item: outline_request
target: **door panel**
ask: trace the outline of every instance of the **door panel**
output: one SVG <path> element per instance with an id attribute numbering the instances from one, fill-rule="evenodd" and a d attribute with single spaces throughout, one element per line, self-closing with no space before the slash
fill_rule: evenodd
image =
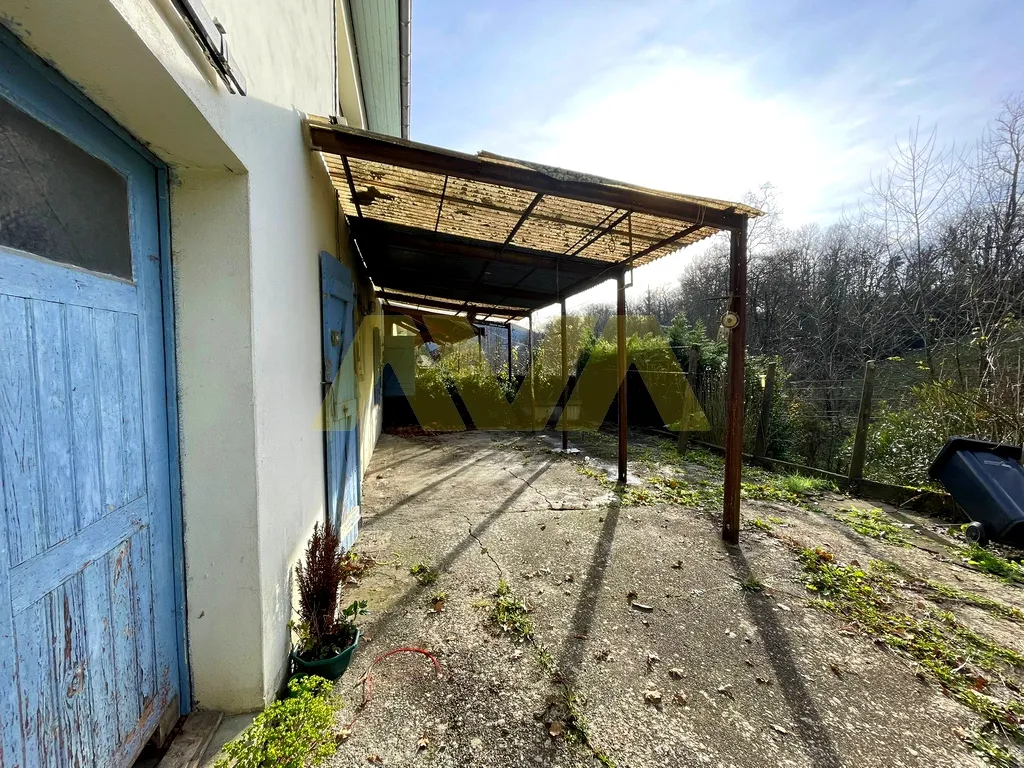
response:
<path id="1" fill-rule="evenodd" d="M 24 170 L 17 184 L 0 185 L 0 520 L 0 766 L 129 766 L 167 709 L 178 707 L 178 655 L 172 550 L 161 270 L 156 168 L 32 67 L 0 38 L 0 169 L 17 166 Z M 100 176 L 106 193 L 91 200 L 68 192 L 98 183 L 78 177 L 89 172 Z M 131 265 L 103 253 L 104 238 L 118 255 L 130 243 Z M 59 248 L 60 262 L 44 258 L 48 249 Z M 109 265 L 110 274 L 84 270 Z M 113 205 L 117 191 L 127 198 Z"/>
<path id="2" fill-rule="evenodd" d="M 324 406 L 326 437 L 326 471 L 328 515 L 339 534 L 344 548 L 348 549 L 354 544 L 358 531 L 360 498 L 359 477 L 358 405 L 353 352 L 354 326 L 354 295 L 350 271 L 340 262 L 325 251 L 321 256 L 321 264 L 324 370 Z"/>

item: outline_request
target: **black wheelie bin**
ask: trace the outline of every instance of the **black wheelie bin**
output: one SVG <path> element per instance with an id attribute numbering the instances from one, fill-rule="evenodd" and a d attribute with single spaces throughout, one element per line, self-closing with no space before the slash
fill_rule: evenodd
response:
<path id="1" fill-rule="evenodd" d="M 940 481 L 956 502 L 973 522 L 967 527 L 966 534 L 968 539 L 983 546 L 991 539 L 1024 549 L 1024 468 L 1021 464 L 1022 447 L 993 443 L 964 437 L 954 437 L 949 439 L 934 460 L 929 470 L 929 476 Z"/>

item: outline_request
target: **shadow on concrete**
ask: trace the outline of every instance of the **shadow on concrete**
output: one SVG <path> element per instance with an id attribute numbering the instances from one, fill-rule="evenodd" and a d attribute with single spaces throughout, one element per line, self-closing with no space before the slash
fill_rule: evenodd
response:
<path id="1" fill-rule="evenodd" d="M 365 517 L 361 529 L 372 529 L 376 523 L 392 514 L 408 503 L 433 489 L 474 465 L 486 460 L 498 452 L 493 450 L 484 453 L 469 461 L 462 464 L 454 469 L 415 491 L 406 495 L 390 506 L 371 516 Z"/>
<path id="2" fill-rule="evenodd" d="M 444 573 L 448 571 L 456 560 L 461 556 L 474 544 L 480 544 L 480 538 L 501 516 L 505 514 L 518 498 L 530 488 L 530 484 L 542 475 L 557 460 L 547 460 L 529 477 L 521 481 L 521 485 L 514 491 L 493 511 L 489 513 L 478 523 L 471 526 L 469 532 L 456 546 L 451 549 L 433 566 L 436 571 Z M 383 616 L 374 626 L 373 631 L 375 635 L 385 630 L 398 618 L 404 618 L 406 609 L 421 593 L 424 588 L 417 585 L 411 587 L 388 608 L 387 615 Z M 458 473 L 461 469 L 447 475 L 444 480 Z M 469 464 L 475 463 L 485 457 L 480 457 Z M 402 503 L 412 497 L 406 497 Z M 377 520 L 377 516 L 370 520 Z"/>
<path id="3" fill-rule="evenodd" d="M 620 514 L 621 501 L 617 494 L 605 513 L 605 517 L 570 625 L 570 629 L 559 657 L 557 667 L 560 678 L 566 686 L 571 687 L 576 684 L 581 668 L 586 646 L 585 638 L 589 636 L 594 622 L 599 594 L 605 580 L 606 571 L 611 561 L 612 548 Z"/>
<path id="4" fill-rule="evenodd" d="M 757 627 L 764 643 L 766 655 L 773 670 L 783 697 L 793 716 L 797 735 L 802 742 L 809 757 L 816 768 L 841 768 L 842 760 L 809 693 L 795 661 L 792 648 L 786 630 L 779 621 L 770 601 L 761 592 L 743 591 L 743 598 L 750 616 Z M 751 568 L 740 546 L 725 546 L 725 551 L 737 578 L 741 581 L 747 578 Z"/>

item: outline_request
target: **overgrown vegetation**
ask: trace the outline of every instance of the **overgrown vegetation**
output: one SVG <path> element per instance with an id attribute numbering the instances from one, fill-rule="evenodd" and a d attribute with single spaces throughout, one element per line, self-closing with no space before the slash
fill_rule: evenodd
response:
<path id="1" fill-rule="evenodd" d="M 984 572 L 994 576 L 1010 584 L 1024 585 L 1024 568 L 1019 564 L 1008 560 L 987 549 L 972 544 L 969 546 L 956 549 L 955 552 L 968 564 Z"/>
<path id="2" fill-rule="evenodd" d="M 257 716 L 241 735 L 223 747 L 224 756 L 217 761 L 216 768 L 309 768 L 320 765 L 324 760 L 334 754 L 337 747 L 335 714 L 343 703 L 332 693 L 333 687 L 330 681 L 318 676 L 306 676 L 289 680 L 287 698 L 273 703 Z"/>
<path id="3" fill-rule="evenodd" d="M 797 473 L 783 476 L 780 481 L 781 487 L 788 492 L 797 496 L 814 496 L 826 491 L 835 491 L 836 489 L 833 483 L 823 479 L 814 477 L 810 477 Z"/>
<path id="4" fill-rule="evenodd" d="M 867 569 L 839 563 L 831 552 L 820 548 L 804 548 L 799 553 L 807 589 L 816 595 L 814 603 L 893 650 L 906 655 L 917 663 L 920 676 L 938 683 L 950 697 L 972 710 L 987 722 L 984 728 L 969 738 L 970 745 L 1000 765 L 1013 765 L 1008 742 L 1024 743 L 1024 708 L 1017 677 L 1024 668 L 1024 656 L 974 632 L 961 623 L 949 612 L 925 609 L 915 614 L 905 609 L 894 587 L 892 566 L 873 564 Z"/>
<path id="5" fill-rule="evenodd" d="M 872 507 L 867 509 L 853 506 L 838 511 L 837 519 L 846 524 L 854 530 L 863 535 L 898 546 L 909 546 L 910 542 L 905 529 L 892 522 L 880 509 Z"/>

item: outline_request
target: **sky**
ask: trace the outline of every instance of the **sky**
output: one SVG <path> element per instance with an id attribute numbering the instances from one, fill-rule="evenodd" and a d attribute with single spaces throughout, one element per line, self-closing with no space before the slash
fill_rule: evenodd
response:
<path id="1" fill-rule="evenodd" d="M 768 181 L 776 188 L 785 227 L 831 223 L 856 204 L 895 146 L 913 126 L 937 127 L 939 140 L 965 146 L 974 143 L 1008 96 L 1024 92 L 1024 0 L 566 0 L 415 0 L 413 7 L 411 138 L 470 153 L 484 150 L 678 192 L 736 200 Z M 636 270 L 633 290 L 676 281 L 690 254 L 683 251 Z M 604 285 L 574 302 L 611 301 L 614 290 Z"/>

